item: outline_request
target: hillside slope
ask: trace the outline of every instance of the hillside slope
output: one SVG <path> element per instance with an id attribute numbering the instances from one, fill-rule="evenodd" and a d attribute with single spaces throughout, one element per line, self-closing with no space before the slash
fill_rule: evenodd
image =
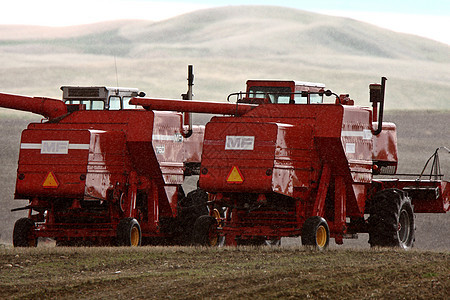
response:
<path id="1" fill-rule="evenodd" d="M 197 11 L 160 22 L 138 21 L 121 21 L 61 28 L 10 26 L 0 26 L 0 77 L 0 90 L 5 92 L 60 97 L 59 86 L 66 84 L 87 85 L 117 85 L 115 64 L 117 64 L 119 85 L 139 87 L 150 95 L 177 98 L 185 89 L 186 64 L 195 64 L 196 80 L 195 93 L 197 99 L 212 100 L 224 100 L 229 93 L 242 90 L 246 79 L 258 78 L 290 79 L 322 82 L 337 93 L 349 93 L 360 104 L 367 105 L 368 83 L 378 81 L 381 76 L 388 77 L 387 109 L 427 109 L 450 110 L 450 102 L 444 91 L 450 89 L 450 46 L 415 36 L 397 33 L 350 19 L 317 14 L 289 8 L 262 6 L 231 6 Z"/>
<path id="2" fill-rule="evenodd" d="M 403 34 L 396 33 L 350 19 L 321 15 L 289 8 L 257 6 L 243 6 L 241 7 L 225 7 L 198 11 L 165 21 L 141 26 L 139 30 L 121 30 L 118 35 L 129 39 L 134 42 L 142 41 L 146 45 L 164 45 L 173 49 L 181 45 L 191 48 L 204 49 L 202 56 L 206 53 L 214 56 L 226 56 L 231 58 L 246 57 L 257 59 L 258 55 L 282 56 L 291 55 L 295 56 L 316 55 L 346 55 L 395 59 L 427 60 L 434 62 L 450 63 L 450 52 L 447 46 L 439 43 Z M 133 51 L 133 55 L 141 56 L 145 54 Z"/>

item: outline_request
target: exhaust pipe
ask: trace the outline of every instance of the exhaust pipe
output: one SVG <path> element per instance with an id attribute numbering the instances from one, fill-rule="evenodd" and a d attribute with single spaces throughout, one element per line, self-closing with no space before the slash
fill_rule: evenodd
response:
<path id="1" fill-rule="evenodd" d="M 373 123 L 378 121 L 378 125 L 376 130 L 372 129 L 372 134 L 376 135 L 380 134 L 382 130 L 383 116 L 384 107 L 385 89 L 385 83 L 387 79 L 386 77 L 381 77 L 381 84 L 369 84 L 370 96 L 370 102 L 372 102 L 373 112 Z M 378 102 L 379 104 L 379 112 L 378 109 Z"/>
<path id="2" fill-rule="evenodd" d="M 186 138 L 190 137 L 192 134 L 192 113 L 190 112 L 184 112 L 184 119 L 183 124 L 184 124 L 182 132 L 183 137 Z M 193 95 L 192 90 L 194 78 L 193 69 L 193 65 L 188 65 L 188 90 L 186 94 L 182 94 L 182 99 L 191 101 Z"/>

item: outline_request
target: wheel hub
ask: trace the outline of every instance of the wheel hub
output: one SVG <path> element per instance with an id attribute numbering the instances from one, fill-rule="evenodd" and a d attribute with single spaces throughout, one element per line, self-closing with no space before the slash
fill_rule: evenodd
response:
<path id="1" fill-rule="evenodd" d="M 318 227 L 316 233 L 316 242 L 318 247 L 322 248 L 325 246 L 327 239 L 327 235 L 325 227 L 322 225 Z"/>
<path id="2" fill-rule="evenodd" d="M 398 224 L 398 230 L 399 238 L 402 243 L 404 243 L 408 240 L 410 233 L 410 221 L 408 213 L 404 210 L 402 210 L 400 214 L 400 216 Z"/>
<path id="3" fill-rule="evenodd" d="M 131 230 L 131 236 L 130 240 L 131 242 L 131 246 L 138 246 L 139 244 L 139 230 L 135 225 Z"/>

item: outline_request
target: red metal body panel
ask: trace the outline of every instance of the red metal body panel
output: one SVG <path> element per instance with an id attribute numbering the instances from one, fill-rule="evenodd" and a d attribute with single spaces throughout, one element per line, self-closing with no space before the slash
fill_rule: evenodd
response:
<path id="1" fill-rule="evenodd" d="M 305 189 L 310 191 L 317 187 L 319 173 L 323 164 L 327 163 L 332 170 L 333 175 L 343 175 L 348 185 L 355 184 L 370 183 L 372 176 L 372 138 L 369 125 L 370 112 L 365 109 L 335 105 L 280 105 L 266 104 L 254 109 L 240 118 L 213 118 L 206 128 L 202 164 L 208 170 L 208 174 L 201 176 L 201 186 L 207 190 L 218 192 L 244 191 L 251 192 L 274 192 L 293 197 L 296 191 L 305 196 Z M 225 150 L 226 136 L 245 136 L 254 137 L 254 151 Z M 237 186 L 227 185 L 225 178 L 233 165 L 237 165 L 245 177 L 244 184 Z M 356 196 L 350 191 L 349 206 L 359 207 L 356 211 L 350 207 L 348 212 L 360 215 L 364 213 L 364 201 L 356 206 Z M 266 174 L 267 168 L 272 168 L 270 176 L 272 181 L 272 186 L 258 184 L 258 180 L 269 180 Z M 259 173 L 247 173 L 246 169 L 258 169 Z"/>
<path id="2" fill-rule="evenodd" d="M 187 139 L 183 139 L 184 147 L 183 146 L 184 154 L 184 159 L 186 163 L 197 163 L 201 161 L 201 156 L 202 152 L 205 127 L 203 126 L 195 126 L 195 125 L 191 127 L 193 131 L 191 136 Z"/>
<path id="3" fill-rule="evenodd" d="M 387 174 L 395 174 L 397 170 L 398 158 L 397 138 L 396 133 L 396 124 L 384 122 L 381 133 L 373 137 L 373 160 L 378 169 L 377 168 L 376 173 Z M 373 126 L 377 126 L 374 122 Z"/>
<path id="4" fill-rule="evenodd" d="M 80 175 L 87 173 L 87 165 L 90 141 L 90 132 L 79 130 L 71 133 L 72 135 L 71 141 L 65 140 L 61 136 L 65 137 L 67 131 L 48 130 L 42 131 L 31 130 L 29 129 L 23 131 L 22 135 L 21 150 L 19 155 L 18 170 L 19 175 L 16 184 L 16 198 L 22 199 L 36 196 L 37 195 L 45 197 L 60 195 L 61 192 L 69 197 L 79 197 L 84 195 L 85 186 L 83 181 L 80 181 Z M 59 184 L 57 189 L 44 188 L 43 184 L 49 172 L 53 172 Z M 67 160 L 66 154 L 50 154 L 59 150 L 59 151 L 66 151 L 71 153 L 71 160 Z M 71 145 L 87 145 L 86 149 L 70 149 Z M 58 145 L 56 141 L 61 141 L 63 149 L 57 149 Z M 48 149 L 53 145 L 54 149 Z M 44 150 L 44 154 L 40 153 Z"/>
<path id="5" fill-rule="evenodd" d="M 163 230 L 162 218 L 175 220 L 178 215 L 178 190 L 184 180 L 185 162 L 200 163 L 201 149 L 198 144 L 202 142 L 204 127 L 194 127 L 193 141 L 183 138 L 181 131 L 183 127 L 181 113 L 167 112 L 155 112 L 143 110 L 124 110 L 122 111 L 75 111 L 55 122 L 33 123 L 23 132 L 19 157 L 18 177 L 15 198 L 20 199 L 29 199 L 31 208 L 40 214 L 32 216 L 37 222 L 36 236 L 46 236 L 64 240 L 76 238 L 111 239 L 117 235 L 117 225 L 120 220 L 127 217 L 137 218 L 144 237 L 171 235 L 171 231 Z M 42 185 L 50 172 L 59 185 L 55 187 L 46 187 Z"/>
<path id="6" fill-rule="evenodd" d="M 274 169 L 274 164 L 276 152 L 276 139 L 279 131 L 284 129 L 282 124 L 270 124 L 248 123 L 244 126 L 240 123 L 216 123 L 212 122 L 207 125 L 206 131 L 208 135 L 203 147 L 204 154 L 202 158 L 202 168 L 206 168 L 210 170 L 207 175 L 202 175 L 202 187 L 210 191 L 234 192 L 267 192 L 272 191 L 272 178 L 276 179 L 283 175 L 281 173 L 274 176 L 272 173 L 268 174 L 265 171 Z M 242 174 L 243 178 L 242 184 L 236 185 L 227 182 L 227 178 L 233 166 L 237 166 Z M 248 146 L 244 143 L 249 139 Z M 256 137 L 258 139 L 251 140 Z"/>
<path id="7" fill-rule="evenodd" d="M 125 141 L 126 138 L 124 132 L 110 132 L 98 131 L 91 137 L 91 145 L 92 147 L 89 152 L 89 157 L 87 167 L 85 195 L 84 196 L 86 200 L 90 197 L 93 199 L 107 199 L 107 190 L 117 182 L 124 182 L 124 172 L 131 172 L 130 160 L 126 154 Z"/>

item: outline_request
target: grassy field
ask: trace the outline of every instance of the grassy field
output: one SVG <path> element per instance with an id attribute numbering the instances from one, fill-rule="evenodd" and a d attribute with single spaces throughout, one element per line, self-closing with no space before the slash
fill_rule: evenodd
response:
<path id="1" fill-rule="evenodd" d="M 450 252 L 395 251 L 382 249 L 366 251 L 348 250 L 317 252 L 298 247 L 281 248 L 277 247 L 201 248 L 186 247 L 98 248 L 41 248 L 23 249 L 0 248 L 0 296 L 4 299 L 26 298 L 31 299 L 159 299 L 163 298 L 188 299 L 234 299 L 239 298 L 260 299 L 290 298 L 373 299 L 446 299 L 450 286 Z"/>

